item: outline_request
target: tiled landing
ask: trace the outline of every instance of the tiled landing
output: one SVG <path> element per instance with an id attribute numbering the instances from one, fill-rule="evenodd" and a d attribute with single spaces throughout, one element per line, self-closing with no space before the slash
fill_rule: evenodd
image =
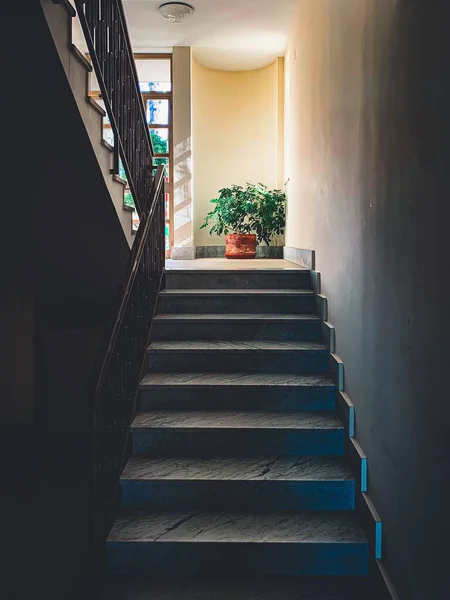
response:
<path id="1" fill-rule="evenodd" d="M 180 260 L 166 259 L 166 270 L 194 270 L 212 269 L 225 270 L 270 269 L 303 269 L 298 265 L 282 259 L 273 259 L 235 260 L 223 258 L 215 258 L 210 259 Z"/>

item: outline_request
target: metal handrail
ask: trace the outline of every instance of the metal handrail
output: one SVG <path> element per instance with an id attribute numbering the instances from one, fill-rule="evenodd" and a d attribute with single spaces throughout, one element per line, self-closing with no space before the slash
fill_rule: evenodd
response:
<path id="1" fill-rule="evenodd" d="M 91 526 L 93 548 L 102 548 L 115 517 L 120 477 L 125 462 L 128 439 L 160 288 L 163 280 L 165 261 L 165 219 L 164 166 L 159 166 L 154 177 L 153 149 L 141 94 L 124 12 L 121 0 L 74 0 L 105 105 L 115 137 L 115 163 L 114 172 L 118 171 L 120 154 L 140 219 L 140 223 L 130 255 L 122 299 L 111 334 L 106 337 L 100 350 L 91 381 L 89 413 L 92 425 L 90 429 L 90 455 L 92 468 L 90 480 Z M 52 0 L 56 3 L 68 4 L 68 0 Z"/>
<path id="2" fill-rule="evenodd" d="M 113 330 L 103 353 L 100 370 L 92 393 L 93 403 L 89 409 L 94 422 L 91 432 L 91 458 L 93 469 L 91 480 L 92 524 L 93 545 L 98 547 L 103 544 L 113 523 L 117 506 L 117 494 L 120 477 L 125 461 L 129 433 L 145 359 L 159 292 L 164 271 L 165 251 L 164 210 L 164 167 L 160 166 L 153 181 L 149 204 L 141 215 L 140 225 L 130 259 L 128 271 L 129 275 Z"/>
<path id="3" fill-rule="evenodd" d="M 137 211 L 140 214 L 149 195 L 152 177 L 154 152 L 143 103 L 126 20 L 121 0 L 74 0 L 100 90 L 115 138 L 116 155 L 113 171 L 118 173 L 119 167 L 118 160 L 120 155 Z"/>

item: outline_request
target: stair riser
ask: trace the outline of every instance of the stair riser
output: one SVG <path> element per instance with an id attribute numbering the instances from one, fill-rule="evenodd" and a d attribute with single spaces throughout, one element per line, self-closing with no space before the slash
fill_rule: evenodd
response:
<path id="1" fill-rule="evenodd" d="M 185 543 L 167 542 L 163 543 L 108 542 L 108 560 L 110 573 L 118 575 L 153 575 L 157 576 L 192 575 L 289 575 L 293 576 L 340 575 L 365 575 L 367 571 L 368 549 L 367 544 L 359 543 L 248 543 L 244 544 L 228 542 L 222 543 Z"/>
<path id="2" fill-rule="evenodd" d="M 260 273 L 243 270 L 241 271 L 235 271 L 207 272 L 209 271 L 182 272 L 170 271 L 166 272 L 166 288 L 169 289 L 311 289 L 311 279 L 309 271 L 299 272 L 268 272 Z"/>
<path id="3" fill-rule="evenodd" d="M 266 512 L 308 510 L 319 510 L 340 511 L 353 510 L 355 505 L 355 481 L 302 481 L 298 482 L 276 481 L 200 481 L 144 482 L 123 481 L 122 486 L 122 506 L 128 509 L 138 509 L 180 511 L 243 511 Z"/>
<path id="4" fill-rule="evenodd" d="M 253 352 L 249 353 L 226 351 L 222 352 L 197 353 L 179 352 L 168 352 L 164 353 L 150 352 L 148 359 L 148 367 L 151 372 L 231 372 L 276 373 L 285 372 L 301 374 L 311 373 L 318 374 L 326 373 L 328 369 L 326 351 Z"/>
<path id="5" fill-rule="evenodd" d="M 139 399 L 143 410 L 161 409 L 184 410 L 207 410 L 211 409 L 222 410 L 263 410 L 290 411 L 294 410 L 305 411 L 330 411 L 335 409 L 335 392 L 333 388 L 319 388 L 309 387 L 290 389 L 285 387 L 251 386 L 216 386 L 212 387 L 194 386 L 190 388 L 174 388 L 156 387 L 140 389 Z"/>
<path id="6" fill-rule="evenodd" d="M 280 323 L 264 323 L 247 320 L 247 321 L 230 322 L 225 320 L 221 321 L 215 321 L 189 322 L 183 321 L 169 322 L 156 319 L 153 326 L 152 341 L 183 340 L 202 340 L 206 341 L 223 340 L 233 341 L 258 340 L 289 341 L 303 341 L 322 342 L 322 334 L 320 321 L 314 321 L 296 322 L 287 320 Z"/>
<path id="7" fill-rule="evenodd" d="M 212 451 L 215 455 L 230 456 L 270 456 L 274 455 L 299 456 L 342 456 L 344 452 L 344 429 L 319 429 L 302 431 L 281 429 L 276 430 L 260 429 L 222 429 L 218 428 L 210 429 L 206 428 L 192 429 L 155 429 L 140 431 L 132 431 L 133 451 L 135 455 L 172 456 L 180 455 L 187 456 L 211 456 Z"/>
<path id="8" fill-rule="evenodd" d="M 158 313 L 179 313 L 183 314 L 188 313 L 205 314 L 224 313 L 243 313 L 276 314 L 315 314 L 316 310 L 315 299 L 313 296 L 286 297 L 274 296 L 211 297 L 181 297 L 177 298 L 164 296 L 160 297 L 158 308 Z"/>

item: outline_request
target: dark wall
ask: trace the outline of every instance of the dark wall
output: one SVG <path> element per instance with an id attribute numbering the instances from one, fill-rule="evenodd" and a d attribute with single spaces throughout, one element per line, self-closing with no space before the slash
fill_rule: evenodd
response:
<path id="1" fill-rule="evenodd" d="M 60 297 L 108 297 L 116 295 L 122 281 L 129 248 L 63 67 L 39 1 L 24 0 L 16 3 L 7 3 L 0 8 L 0 49 L 2 57 L 2 77 L 5 87 L 0 99 L 3 199 L 0 242 L 1 292 L 23 296 Z"/>
<path id="2" fill-rule="evenodd" d="M 34 303 L 32 298 L 22 298 L 0 297 L 0 353 L 1 357 L 0 378 L 0 423 L 19 423 L 29 425 L 34 423 L 34 390 L 35 380 L 34 376 L 35 366 L 34 337 Z"/>
<path id="3" fill-rule="evenodd" d="M 130 250 L 43 14 L 39 0 L 23 0 L 0 5 L 0 54 L 3 87 L 0 96 L 0 140 L 2 175 L 2 202 L 0 224 L 0 332 L 2 356 L 0 363 L 0 450 L 4 458 L 4 476 L 0 485 L 1 525 L 8 554 L 1 587 L 7 598 L 33 598 L 39 592 L 49 598 L 82 597 L 74 591 L 80 572 L 85 572 L 89 546 L 88 496 L 90 472 L 88 431 L 92 423 L 92 389 L 99 366 L 100 349 L 114 323 Z"/>
<path id="4" fill-rule="evenodd" d="M 19 321 L 16 328 L 6 326 L 9 316 L 4 312 L 5 326 L 1 329 L 3 345 L 9 359 L 0 366 L 0 379 L 4 392 L 0 421 L 10 423 L 27 423 L 34 419 L 56 431 L 85 431 L 87 426 L 87 378 L 93 369 L 100 342 L 113 325 L 130 252 L 127 242 L 68 81 L 39 1 L 24 0 L 16 3 L 7 3 L 0 8 L 0 44 L 4 90 L 0 96 L 3 201 L 0 231 L 0 303 L 10 308 L 9 314 L 15 315 L 28 299 L 35 320 Z M 37 362 L 33 367 L 36 376 L 33 382 L 24 370 L 23 357 L 27 350 L 22 338 L 31 344 Z M 64 26 L 69 27 L 69 13 L 61 6 L 61 37 L 65 36 Z"/>
<path id="5" fill-rule="evenodd" d="M 288 147 L 290 167 L 287 245 L 317 250 L 317 269 L 322 272 L 323 292 L 330 300 L 330 321 L 336 326 L 337 352 L 345 362 L 346 389 L 356 406 L 357 437 L 369 459 L 369 491 L 384 523 L 385 562 L 403 600 L 449 599 L 450 585 L 447 572 L 449 552 L 450 407 L 446 377 L 450 363 L 447 346 L 450 332 L 448 294 L 450 163 L 450 12 L 448 3 L 432 0 L 302 0 L 289 52 L 290 106 L 287 117 L 292 131 Z"/>

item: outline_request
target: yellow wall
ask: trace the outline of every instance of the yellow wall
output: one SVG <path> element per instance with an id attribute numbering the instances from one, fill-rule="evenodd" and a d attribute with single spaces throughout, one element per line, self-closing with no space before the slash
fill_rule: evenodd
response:
<path id="1" fill-rule="evenodd" d="M 194 206 L 194 235 L 195 245 L 224 245 L 225 239 L 209 235 L 208 230 L 198 230 L 205 216 L 213 208 L 209 201 L 217 196 L 220 189 L 229 185 L 261 182 L 271 188 L 277 188 L 283 186 L 283 126 L 283 60 L 279 58 L 267 67 L 253 71 L 235 72 L 215 70 L 203 66 L 194 60 L 192 67 Z"/>
<path id="2" fill-rule="evenodd" d="M 329 73 L 327 37 L 329 33 L 330 20 L 329 11 L 330 0 L 318 0 L 311 3 L 301 3 L 291 29 L 285 60 L 285 169 L 287 183 L 286 190 L 288 198 L 287 209 L 286 246 L 314 249 L 315 209 L 314 202 L 310 204 L 310 198 L 314 198 L 321 191 L 316 189 L 321 186 L 323 164 L 328 152 L 325 146 L 328 135 L 329 85 L 327 74 Z"/>

